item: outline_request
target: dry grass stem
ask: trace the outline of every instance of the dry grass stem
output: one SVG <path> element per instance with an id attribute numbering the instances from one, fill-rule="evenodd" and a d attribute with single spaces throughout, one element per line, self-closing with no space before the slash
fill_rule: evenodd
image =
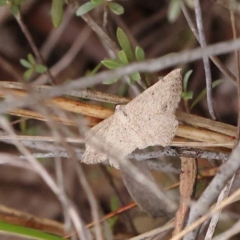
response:
<path id="1" fill-rule="evenodd" d="M 197 167 L 196 160 L 182 157 L 181 160 L 181 167 L 180 184 L 179 188 L 180 192 L 180 201 L 178 210 L 175 216 L 175 225 L 173 233 L 173 236 L 177 235 L 184 227 L 184 225 L 188 216 L 189 208 L 189 203 L 191 202 L 191 198 L 193 195 L 194 191 L 194 187 L 197 175 Z"/>

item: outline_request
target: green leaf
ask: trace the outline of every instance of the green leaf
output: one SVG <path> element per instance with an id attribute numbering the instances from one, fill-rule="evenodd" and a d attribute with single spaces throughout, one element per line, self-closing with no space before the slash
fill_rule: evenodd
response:
<path id="1" fill-rule="evenodd" d="M 124 64 L 128 64 L 128 60 L 126 55 L 124 51 L 122 50 L 118 52 L 118 57 L 120 61 Z"/>
<path id="2" fill-rule="evenodd" d="M 63 16 L 63 12 L 64 0 L 52 0 L 51 15 L 53 24 L 55 28 L 58 28 L 60 25 L 62 21 Z"/>
<path id="3" fill-rule="evenodd" d="M 26 0 L 9 0 L 9 3 L 10 1 L 12 5 L 20 6 L 22 4 L 26 2 Z"/>
<path id="4" fill-rule="evenodd" d="M 20 59 L 20 61 L 21 65 L 25 67 L 26 68 L 32 68 L 31 62 L 30 64 L 28 61 L 24 59 Z"/>
<path id="5" fill-rule="evenodd" d="M 5 232 L 5 233 L 17 236 L 21 236 L 25 238 L 47 240 L 64 240 L 63 238 L 46 233 L 43 232 L 38 230 L 33 229 L 20 226 L 3 222 L 0 222 L 0 228 L 1 232 Z"/>
<path id="6" fill-rule="evenodd" d="M 45 73 L 47 71 L 47 67 L 43 65 L 39 64 L 35 66 L 37 67 L 35 69 L 37 73 Z"/>
<path id="7" fill-rule="evenodd" d="M 19 7 L 15 5 L 12 5 L 10 8 L 10 12 L 15 16 L 17 16 L 19 13 Z"/>
<path id="8" fill-rule="evenodd" d="M 145 58 L 145 53 L 143 49 L 141 47 L 137 46 L 135 50 L 135 55 L 137 60 L 139 61 L 143 61 Z"/>
<path id="9" fill-rule="evenodd" d="M 188 91 L 190 92 L 182 92 L 182 97 L 185 101 L 193 98 L 193 91 Z"/>
<path id="10" fill-rule="evenodd" d="M 115 78 L 113 79 L 104 81 L 103 84 L 108 85 L 112 84 L 116 82 L 118 82 L 116 81 L 120 78 Z"/>
<path id="11" fill-rule="evenodd" d="M 141 78 L 139 73 L 137 72 L 130 75 L 130 80 L 132 84 L 139 80 Z"/>
<path id="12" fill-rule="evenodd" d="M 90 1 L 94 4 L 98 4 L 99 5 L 103 3 L 105 1 L 103 0 L 92 0 Z"/>
<path id="13" fill-rule="evenodd" d="M 28 54 L 28 56 L 27 57 L 29 62 L 33 65 L 37 64 L 36 63 L 34 56 L 32 54 Z"/>
<path id="14" fill-rule="evenodd" d="M 77 9 L 76 14 L 77 16 L 81 16 L 90 11 L 96 7 L 100 5 L 101 4 L 96 4 L 92 2 L 88 2 L 84 4 Z"/>
<path id="15" fill-rule="evenodd" d="M 169 3 L 168 13 L 168 17 L 167 15 L 168 20 L 170 23 L 174 23 L 178 18 L 181 12 L 181 0 L 171 0 L 170 5 Z"/>
<path id="16" fill-rule="evenodd" d="M 33 69 L 29 69 L 25 71 L 24 73 L 24 77 L 26 80 L 30 80 L 29 79 L 33 73 L 35 71 Z"/>
<path id="17" fill-rule="evenodd" d="M 6 0 L 0 0 L 0 6 L 6 6 L 7 5 Z"/>
<path id="18" fill-rule="evenodd" d="M 183 81 L 183 86 L 184 92 L 187 92 L 187 87 L 190 75 L 191 75 L 193 71 L 191 70 L 189 70 L 185 75 Z"/>
<path id="19" fill-rule="evenodd" d="M 110 2 L 109 4 L 108 2 L 108 5 L 111 11 L 117 15 L 120 15 L 124 13 L 124 8 L 119 4 L 114 2 Z"/>
<path id="20" fill-rule="evenodd" d="M 191 109 L 201 100 L 205 97 L 206 93 L 206 87 L 198 96 L 192 104 L 190 108 Z M 221 83 L 222 83 L 222 80 L 217 80 L 212 83 L 212 88 L 216 87 L 217 86 Z"/>
<path id="21" fill-rule="evenodd" d="M 117 38 L 120 45 L 122 49 L 125 53 L 129 61 L 133 61 L 134 60 L 133 58 L 133 54 L 131 46 L 127 36 L 126 35 L 122 29 L 118 27 L 117 32 Z"/>
<path id="22" fill-rule="evenodd" d="M 107 59 L 109 60 L 104 60 L 100 62 L 109 69 L 115 69 L 124 65 L 118 60 L 116 59 Z"/>

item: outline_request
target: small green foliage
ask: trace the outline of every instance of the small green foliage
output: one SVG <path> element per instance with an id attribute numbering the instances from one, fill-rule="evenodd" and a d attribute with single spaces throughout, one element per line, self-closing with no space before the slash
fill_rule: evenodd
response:
<path id="1" fill-rule="evenodd" d="M 20 64 L 26 68 L 28 69 L 24 72 L 24 77 L 26 80 L 30 79 L 30 78 L 34 72 L 39 73 L 45 73 L 47 71 L 47 67 L 41 64 L 37 64 L 35 59 L 32 54 L 28 54 L 27 59 L 20 59 Z"/>
<path id="2" fill-rule="evenodd" d="M 110 2 L 108 5 L 110 10 L 115 14 L 118 15 L 120 15 L 124 13 L 124 8 L 119 4 L 114 2 Z"/>
<path id="3" fill-rule="evenodd" d="M 189 70 L 185 75 L 183 81 L 183 86 L 184 92 L 187 92 L 187 87 L 190 76 L 191 75 L 193 71 L 191 70 Z"/>
<path id="4" fill-rule="evenodd" d="M 9 4 L 7 0 L 0 0 L 0 6 L 7 6 Z"/>
<path id="5" fill-rule="evenodd" d="M 191 91 L 187 92 L 182 92 L 182 96 L 181 94 L 182 98 L 186 101 L 189 100 L 193 98 L 193 92 Z"/>
<path id="6" fill-rule="evenodd" d="M 194 101 L 191 106 L 190 109 L 191 109 L 201 100 L 206 96 L 206 87 L 198 96 Z M 222 80 L 217 80 L 212 83 L 212 88 L 214 88 L 220 84 L 221 82 L 222 84 Z"/>
<path id="7" fill-rule="evenodd" d="M 27 0 L 0 0 L 0 6 L 8 6 L 10 8 L 10 12 L 15 16 L 17 16 L 19 14 L 21 5 L 22 4 Z"/>
<path id="8" fill-rule="evenodd" d="M 124 64 L 118 59 L 106 59 L 108 60 L 104 60 L 100 62 L 109 69 L 115 69 L 119 67 L 124 66 Z M 115 78 L 113 79 L 104 81 L 103 84 L 112 84 L 116 82 L 119 78 Z"/>
<path id="9" fill-rule="evenodd" d="M 55 28 L 58 28 L 60 25 L 62 21 L 63 15 L 64 0 L 52 0 L 51 15 L 52 21 Z"/>
<path id="10" fill-rule="evenodd" d="M 24 59 L 20 59 L 20 61 L 21 65 L 25 67 L 26 68 L 31 68 L 32 67 L 31 63 Z"/>
<path id="11" fill-rule="evenodd" d="M 19 6 L 27 1 L 25 0 L 0 0 L 0 6 L 4 6 L 8 5 L 9 6 L 15 6 L 13 5 L 18 6 Z"/>
<path id="12" fill-rule="evenodd" d="M 107 59 L 109 60 L 104 60 L 100 62 L 105 66 L 110 69 L 115 69 L 122 66 L 123 64 L 117 59 Z"/>
<path id="13" fill-rule="evenodd" d="M 47 67 L 43 65 L 39 64 L 35 66 L 37 67 L 35 69 L 37 73 L 45 73 L 47 71 Z"/>
<path id="14" fill-rule="evenodd" d="M 117 39 L 119 43 L 119 44 L 129 60 L 129 61 L 133 61 L 134 60 L 133 58 L 133 54 L 131 46 L 127 36 L 122 29 L 118 27 L 117 32 Z"/>
<path id="15" fill-rule="evenodd" d="M 81 16 L 85 14 L 95 8 L 101 4 L 97 4 L 92 2 L 88 2 L 84 4 L 78 8 L 76 14 L 77 16 Z"/>
<path id="16" fill-rule="evenodd" d="M 7 4 L 6 0 L 0 0 L 0 6 L 6 6 Z"/>
<path id="17" fill-rule="evenodd" d="M 33 65 L 37 64 L 36 63 L 35 59 L 32 54 L 28 54 L 27 57 L 28 57 L 28 61 Z"/>
<path id="18" fill-rule="evenodd" d="M 171 1 L 168 8 L 168 13 L 167 17 L 169 22 L 172 23 L 174 23 L 178 18 L 181 12 L 181 0 L 171 0 Z"/>
<path id="19" fill-rule="evenodd" d="M 101 4 L 105 1 L 103 0 L 91 0 L 92 3 L 97 4 Z"/>
<path id="20" fill-rule="evenodd" d="M 189 70 L 185 75 L 183 81 L 183 88 L 182 97 L 184 100 L 185 101 L 190 100 L 188 99 L 192 99 L 193 95 L 193 92 L 191 91 L 187 91 L 187 87 L 190 76 L 192 74 L 192 70 Z"/>
<path id="21" fill-rule="evenodd" d="M 81 16 L 87 13 L 97 7 L 104 4 L 109 7 L 109 8 L 114 14 L 119 15 L 123 14 L 124 13 L 124 9 L 121 5 L 117 3 L 104 0 L 92 0 L 88 2 L 87 2 L 78 8 L 76 14 L 77 16 Z"/>
<path id="22" fill-rule="evenodd" d="M 137 60 L 139 61 L 143 61 L 145 58 L 145 53 L 143 49 L 141 47 L 137 46 L 135 50 L 135 55 Z"/>
<path id="23" fill-rule="evenodd" d="M 33 69 L 29 69 L 24 72 L 24 77 L 26 80 L 30 79 L 30 78 L 34 72 L 34 70 Z"/>
<path id="24" fill-rule="evenodd" d="M 124 51 L 122 50 L 118 52 L 118 59 L 124 64 L 128 64 L 128 60 L 126 55 Z"/>
<path id="25" fill-rule="evenodd" d="M 12 5 L 10 8 L 10 12 L 15 16 L 17 16 L 19 13 L 19 7 L 15 5 Z"/>
<path id="26" fill-rule="evenodd" d="M 137 72 L 134 73 L 130 75 L 130 79 L 131 83 L 135 83 L 137 81 L 141 78 L 139 73 Z"/>
<path id="27" fill-rule="evenodd" d="M 13 5 L 20 5 L 26 2 L 26 0 L 10 0 L 6 1 L 9 2 Z"/>
<path id="28" fill-rule="evenodd" d="M 136 47 L 135 52 L 135 56 L 134 56 L 132 48 L 127 36 L 121 28 L 117 28 L 117 37 L 120 47 L 121 45 L 122 50 L 119 51 L 117 55 L 118 59 L 109 59 L 101 61 L 101 63 L 109 69 L 115 69 L 125 65 L 136 60 L 139 61 L 143 61 L 145 58 L 145 54 L 143 49 L 138 46 Z M 130 75 L 130 79 L 131 83 L 135 83 L 137 81 L 141 78 L 139 72 L 136 72 Z M 115 79 L 104 81 L 104 84 L 111 84 L 117 81 L 118 79 L 119 78 L 115 78 Z"/>

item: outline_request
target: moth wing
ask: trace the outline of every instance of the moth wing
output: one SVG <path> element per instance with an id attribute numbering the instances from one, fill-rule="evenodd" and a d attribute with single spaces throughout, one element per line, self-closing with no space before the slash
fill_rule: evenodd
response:
<path id="1" fill-rule="evenodd" d="M 178 122 L 174 114 L 170 113 L 165 113 L 167 114 L 161 115 L 152 116 L 147 116 L 149 117 L 142 120 L 144 121 L 139 121 L 135 123 L 136 127 L 134 128 L 139 129 L 139 134 L 140 136 L 144 141 L 142 141 L 143 145 L 139 145 L 138 147 L 139 149 L 143 149 L 149 146 L 153 146 L 160 145 L 166 147 L 164 146 L 169 146 L 172 141 L 172 140 L 175 135 L 178 126 Z M 141 128 L 143 130 L 141 131 L 140 131 Z"/>
<path id="2" fill-rule="evenodd" d="M 176 69 L 171 72 L 152 86 L 135 98 L 125 106 L 125 110 L 129 115 L 133 114 L 140 119 L 144 115 L 154 114 L 152 115 L 158 114 L 173 113 L 177 107 L 180 100 L 182 89 L 182 84 L 181 69 Z"/>
<path id="3" fill-rule="evenodd" d="M 137 145 L 142 145 L 141 141 L 143 140 L 139 137 L 138 133 L 131 128 L 126 120 L 125 116 L 122 115 L 122 112 L 117 111 L 114 115 L 92 128 L 86 135 L 86 150 L 83 156 L 82 161 L 89 164 L 99 163 L 108 159 L 111 165 L 117 168 L 119 167 L 118 160 L 122 160 L 125 156 L 129 154 L 137 148 Z"/>
<path id="4" fill-rule="evenodd" d="M 182 88 L 181 81 L 181 70 L 177 69 L 170 73 L 157 83 L 138 96 L 125 106 L 119 106 L 114 115 L 92 128 L 86 135 L 86 150 L 83 156 L 83 162 L 88 163 L 98 163 L 107 160 L 109 157 L 110 164 L 118 167 L 117 159 L 121 159 L 132 152 L 137 148 L 142 149 L 152 145 L 158 145 L 167 146 L 171 141 L 177 128 L 178 123 L 175 117 L 174 113 L 180 100 Z"/>
<path id="5" fill-rule="evenodd" d="M 89 130 L 85 133 L 85 152 L 82 157 L 81 161 L 87 164 L 92 164 L 99 163 L 103 161 L 107 160 L 107 153 L 105 149 L 104 145 L 98 143 L 101 143 L 101 139 L 104 138 L 107 133 L 108 128 L 113 120 L 113 116 L 111 116 L 98 124 Z"/>
<path id="6" fill-rule="evenodd" d="M 156 84 L 149 88 L 130 102 L 130 103 L 123 107 L 122 110 L 128 116 L 130 124 L 134 129 L 138 132 L 139 136 L 142 140 L 143 145 L 138 145 L 138 148 L 141 149 L 151 146 L 157 145 L 166 146 L 170 144 L 174 136 L 178 126 L 178 122 L 175 116 L 175 111 L 180 101 L 182 89 L 182 83 L 181 70 L 177 69 L 167 75 L 161 80 L 159 80 Z"/>

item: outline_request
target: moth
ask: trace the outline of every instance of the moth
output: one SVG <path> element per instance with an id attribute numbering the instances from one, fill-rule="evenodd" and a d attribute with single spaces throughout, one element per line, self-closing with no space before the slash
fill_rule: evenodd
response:
<path id="1" fill-rule="evenodd" d="M 115 114 L 106 119 L 85 133 L 86 145 L 86 150 L 81 161 L 88 164 L 96 164 L 108 160 L 112 166 L 119 168 L 119 162 L 117 161 L 115 155 L 119 159 L 124 159 L 127 155 L 132 153 L 136 149 L 143 149 L 149 146 L 154 146 L 158 145 L 162 146 L 166 146 L 170 144 L 174 136 L 178 126 L 178 122 L 175 115 L 175 111 L 180 101 L 182 89 L 182 84 L 181 69 L 176 69 L 171 72 L 162 79 L 139 95 L 127 104 L 116 106 Z"/>

